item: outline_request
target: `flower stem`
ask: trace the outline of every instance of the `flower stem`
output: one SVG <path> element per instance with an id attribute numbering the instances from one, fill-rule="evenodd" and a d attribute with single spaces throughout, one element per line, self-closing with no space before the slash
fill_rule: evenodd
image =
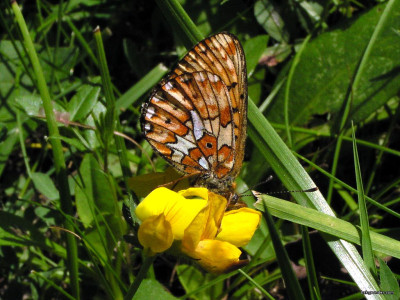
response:
<path id="1" fill-rule="evenodd" d="M 143 263 L 139 272 L 134 281 L 129 288 L 128 292 L 127 293 L 124 298 L 124 300 L 131 300 L 135 294 L 139 287 L 141 283 L 146 276 L 150 267 L 152 264 L 156 256 L 147 257 L 147 255 L 144 259 Z"/>

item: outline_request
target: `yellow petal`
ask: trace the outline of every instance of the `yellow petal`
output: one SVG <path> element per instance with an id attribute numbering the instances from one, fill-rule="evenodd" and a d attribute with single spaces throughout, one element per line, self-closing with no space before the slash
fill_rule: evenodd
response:
<path id="1" fill-rule="evenodd" d="M 209 210 L 209 214 L 206 226 L 201 236 L 201 240 L 208 239 L 214 239 L 220 229 L 222 220 L 226 209 L 227 204 L 227 200 L 223 197 L 215 193 L 209 192 L 208 201 Z"/>
<path id="2" fill-rule="evenodd" d="M 151 256 L 165 251 L 171 247 L 173 240 L 173 236 L 171 226 L 169 222 L 165 218 L 164 214 L 160 214 L 159 216 L 152 216 L 143 221 L 139 228 L 138 233 L 138 237 L 139 241 L 148 253 L 147 254 Z"/>
<path id="3" fill-rule="evenodd" d="M 221 241 L 207 239 L 200 241 L 195 251 L 189 252 L 184 252 L 189 256 L 197 260 L 197 261 L 203 268 L 209 272 L 216 273 L 222 273 L 231 271 L 235 269 L 239 268 L 244 265 L 249 261 L 245 260 L 239 260 L 241 252 L 238 248 L 229 243 Z"/>
<path id="4" fill-rule="evenodd" d="M 219 231 L 221 223 L 227 203 L 227 200 L 223 197 L 219 195 L 209 192 L 208 195 L 208 200 L 207 206 L 198 213 L 194 219 L 186 229 L 182 241 L 183 246 L 187 249 L 194 250 L 197 246 L 200 241 L 206 239 L 214 239 Z"/>
<path id="5" fill-rule="evenodd" d="M 208 200 L 208 190 L 205 188 L 187 188 L 189 189 L 179 191 L 178 193 L 184 197 L 186 198 L 190 198 L 197 197 L 206 200 Z"/>
<path id="6" fill-rule="evenodd" d="M 135 211 L 138 218 L 143 221 L 152 216 L 157 216 L 162 213 L 165 215 L 165 219 L 171 224 L 173 234 L 175 239 L 179 240 L 183 238 L 184 231 L 193 220 L 200 210 L 206 206 L 207 201 L 202 199 L 186 199 L 181 195 L 166 188 L 157 188 L 144 199 L 138 206 Z"/>
<path id="7" fill-rule="evenodd" d="M 221 232 L 218 234 L 216 239 L 228 242 L 238 247 L 241 247 L 249 243 L 255 231 L 258 227 L 260 222 L 261 217 L 261 213 L 253 209 L 245 207 L 237 210 L 233 210 L 226 212 L 222 220 L 221 228 Z"/>
<path id="8" fill-rule="evenodd" d="M 190 224 L 184 231 L 184 235 L 182 241 L 182 246 L 189 251 L 194 251 L 200 241 L 206 225 L 209 214 L 209 206 L 207 206 L 201 210 Z"/>

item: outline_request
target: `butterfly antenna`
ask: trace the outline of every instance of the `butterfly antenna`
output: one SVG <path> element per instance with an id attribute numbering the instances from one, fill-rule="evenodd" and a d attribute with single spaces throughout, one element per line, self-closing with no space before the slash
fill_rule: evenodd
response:
<path id="1" fill-rule="evenodd" d="M 273 177 L 271 174 L 268 178 L 263 181 L 258 183 L 254 185 L 250 188 L 249 188 L 240 194 L 242 196 L 247 196 L 243 194 L 247 193 L 245 192 L 251 191 L 256 187 L 261 185 L 267 183 L 273 179 Z"/>
<path id="2" fill-rule="evenodd" d="M 314 192 L 319 190 L 318 187 L 314 187 L 309 189 L 303 190 L 291 190 L 270 192 L 262 193 L 256 192 L 259 194 L 269 195 L 280 194 L 294 193 L 298 193 L 302 192 L 305 193 Z M 242 195 L 243 196 L 254 196 L 253 192 L 252 194 Z"/>

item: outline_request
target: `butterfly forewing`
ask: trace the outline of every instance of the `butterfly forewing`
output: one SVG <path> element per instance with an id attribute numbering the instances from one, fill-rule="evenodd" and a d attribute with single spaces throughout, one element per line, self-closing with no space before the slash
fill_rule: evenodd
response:
<path id="1" fill-rule="evenodd" d="M 220 33 L 203 40 L 187 53 L 177 66 L 154 90 L 148 102 L 143 106 L 142 115 L 142 129 L 146 138 L 156 151 L 179 170 L 185 173 L 199 173 L 205 178 L 209 178 L 214 181 L 220 181 L 222 187 L 229 187 L 239 172 L 243 158 L 246 133 L 247 107 L 247 84 L 245 60 L 243 50 L 236 37 L 228 33 Z"/>

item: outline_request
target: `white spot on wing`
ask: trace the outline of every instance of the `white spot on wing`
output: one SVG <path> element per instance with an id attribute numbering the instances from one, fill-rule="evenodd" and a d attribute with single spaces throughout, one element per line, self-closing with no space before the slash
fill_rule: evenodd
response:
<path id="1" fill-rule="evenodd" d="M 189 155 L 189 150 L 197 147 L 196 146 L 196 145 L 186 139 L 185 139 L 178 135 L 176 135 L 176 139 L 178 140 L 174 143 L 167 143 L 166 146 L 172 149 L 176 149 L 176 150 L 185 154 L 185 155 Z"/>
<path id="2" fill-rule="evenodd" d="M 170 83 L 172 82 L 167 82 L 165 85 L 166 90 L 171 90 L 173 87 L 174 86 Z"/>
<path id="3" fill-rule="evenodd" d="M 172 158 L 172 160 L 177 162 L 181 163 L 184 157 L 184 154 L 182 152 L 178 151 L 173 151 Z"/>
<path id="4" fill-rule="evenodd" d="M 150 106 L 149 105 L 146 111 L 146 117 L 147 119 L 151 119 L 155 114 L 155 111 L 154 107 Z"/>
<path id="5" fill-rule="evenodd" d="M 199 160 L 198 163 L 199 161 L 200 166 L 204 167 L 203 168 L 208 170 L 209 168 L 208 162 L 207 161 L 203 155 Z"/>
<path id="6" fill-rule="evenodd" d="M 197 74 L 199 75 L 199 81 L 202 82 L 204 82 L 206 78 L 205 77 L 203 73 L 201 72 Z"/>
<path id="7" fill-rule="evenodd" d="M 224 145 L 224 144 L 230 147 L 235 148 L 235 143 L 233 137 L 233 132 L 232 123 L 229 123 L 226 127 L 220 126 L 220 129 L 218 137 L 218 145 Z"/>
<path id="8" fill-rule="evenodd" d="M 219 80 L 219 79 L 218 75 L 213 74 L 210 79 L 211 82 L 218 82 Z"/>
<path id="9" fill-rule="evenodd" d="M 146 123 L 144 127 L 145 131 L 150 131 L 151 129 L 151 125 L 148 123 Z"/>
<path id="10" fill-rule="evenodd" d="M 218 117 L 212 120 L 211 121 L 212 133 L 217 137 L 218 137 L 220 133 L 219 134 L 220 130 L 220 118 Z"/>
<path id="11" fill-rule="evenodd" d="M 190 112 L 193 123 L 193 130 L 196 141 L 201 139 L 203 136 L 204 131 L 205 129 L 202 121 L 200 117 L 196 111 L 195 110 L 191 110 Z"/>

